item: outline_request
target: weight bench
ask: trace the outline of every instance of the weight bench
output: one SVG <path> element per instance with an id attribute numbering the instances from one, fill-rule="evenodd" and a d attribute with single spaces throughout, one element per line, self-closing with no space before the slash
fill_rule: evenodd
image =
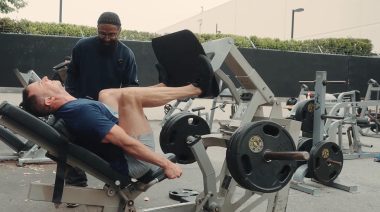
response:
<path id="1" fill-rule="evenodd" d="M 28 196 L 30 200 L 45 201 L 51 201 L 55 203 L 57 207 L 61 203 L 77 203 L 85 205 L 87 208 L 100 207 L 104 211 L 135 211 L 134 204 L 134 199 L 141 193 L 145 191 L 150 187 L 166 178 L 162 169 L 150 171 L 137 181 L 132 181 L 129 177 L 122 174 L 113 169 L 109 163 L 100 157 L 86 149 L 69 141 L 70 136 L 67 131 L 62 120 L 51 121 L 51 125 L 21 109 L 4 101 L 0 106 L 0 124 L 16 132 L 47 150 L 47 155 L 57 162 L 57 168 L 55 184 L 51 185 L 36 183 L 31 184 Z M 66 164 L 80 168 L 102 181 L 106 184 L 103 189 L 85 188 L 80 187 L 64 186 L 64 172 Z M 175 160 L 174 155 L 169 155 L 170 160 Z"/>

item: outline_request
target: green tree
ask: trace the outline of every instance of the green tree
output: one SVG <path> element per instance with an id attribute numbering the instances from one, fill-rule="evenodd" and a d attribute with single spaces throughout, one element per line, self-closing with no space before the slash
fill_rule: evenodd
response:
<path id="1" fill-rule="evenodd" d="M 23 0 L 0 0 L 0 13 L 4 13 L 6 14 L 14 11 L 21 8 L 25 7 L 27 4 L 27 2 Z"/>

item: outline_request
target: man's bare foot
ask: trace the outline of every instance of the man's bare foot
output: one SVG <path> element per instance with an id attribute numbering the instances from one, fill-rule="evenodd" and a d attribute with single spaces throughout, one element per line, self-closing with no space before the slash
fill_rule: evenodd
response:
<path id="1" fill-rule="evenodd" d="M 194 85 L 194 83 L 188 85 L 192 87 L 193 90 L 194 88 L 194 93 L 195 95 L 193 96 L 197 97 L 201 95 L 202 93 L 201 87 L 200 89 L 198 86 Z"/>

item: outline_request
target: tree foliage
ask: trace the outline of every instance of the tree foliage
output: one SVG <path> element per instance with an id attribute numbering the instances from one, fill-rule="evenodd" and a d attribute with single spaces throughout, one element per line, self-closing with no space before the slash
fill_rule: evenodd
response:
<path id="1" fill-rule="evenodd" d="M 27 4 L 27 2 L 23 0 L 0 0 L 0 13 L 2 13 L 6 14 L 17 10 L 18 9 L 25 7 Z"/>

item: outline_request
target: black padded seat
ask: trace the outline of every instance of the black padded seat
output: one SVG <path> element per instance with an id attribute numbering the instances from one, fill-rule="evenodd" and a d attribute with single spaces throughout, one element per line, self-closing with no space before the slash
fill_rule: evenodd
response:
<path id="1" fill-rule="evenodd" d="M 6 144 L 13 150 L 16 152 L 26 151 L 31 149 L 33 146 L 34 145 L 30 142 L 24 142 L 14 134 L 14 133 L 2 126 L 0 126 L 0 139 Z"/>
<path id="2" fill-rule="evenodd" d="M 12 105 L 4 101 L 0 106 L 0 123 L 15 132 L 30 140 L 48 151 L 48 153 L 53 160 L 61 157 L 64 153 L 67 157 L 66 163 L 74 167 L 78 167 L 95 176 L 100 180 L 109 185 L 116 187 L 123 188 L 131 183 L 129 176 L 125 176 L 113 169 L 108 162 L 86 149 L 82 147 L 70 142 L 68 138 L 46 123 L 18 107 Z"/>
<path id="3" fill-rule="evenodd" d="M 214 71 L 209 61 L 201 44 L 193 33 L 188 30 L 183 30 L 152 39 L 152 46 L 160 67 L 166 70 L 168 77 L 168 82 L 165 83 L 169 86 L 176 87 L 187 85 L 196 81 L 200 74 L 201 73 L 210 73 Z M 219 88 L 214 76 L 207 94 L 208 97 L 216 97 L 219 93 Z"/>
<path id="4" fill-rule="evenodd" d="M 371 125 L 368 119 L 366 118 L 357 118 L 357 125 L 361 128 L 367 128 L 371 127 Z"/>

